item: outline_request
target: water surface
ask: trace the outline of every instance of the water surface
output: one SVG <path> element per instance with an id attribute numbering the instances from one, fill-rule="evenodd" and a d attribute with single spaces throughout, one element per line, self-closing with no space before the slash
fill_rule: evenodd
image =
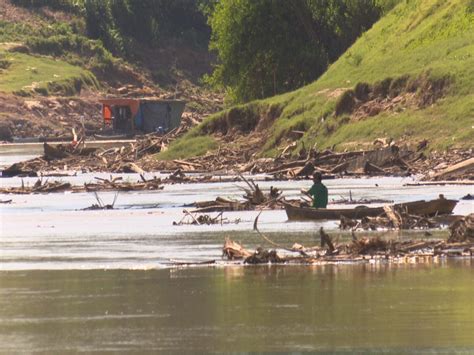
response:
<path id="1" fill-rule="evenodd" d="M 224 213 L 229 222 L 239 218 L 240 223 L 206 226 L 172 226 L 182 218 L 184 205 L 221 196 L 241 199 L 243 183 L 215 183 L 211 184 L 167 185 L 162 191 L 120 193 L 114 211 L 82 211 L 97 201 L 91 193 L 66 193 L 31 195 L 0 195 L 1 200 L 12 199 L 12 204 L 0 205 L 0 353 L 35 352 L 53 353 L 84 352 L 209 351 L 269 352 L 280 351 L 335 351 L 351 353 L 410 352 L 474 352 L 474 284 L 473 261 L 469 259 L 412 265 L 388 265 L 384 264 L 307 266 L 225 266 L 221 258 L 221 249 L 226 236 L 238 241 L 250 249 L 268 245 L 252 228 L 257 211 Z M 413 178 L 351 179 L 326 180 L 330 200 L 348 196 L 387 199 L 397 202 L 435 198 L 441 193 L 456 200 L 473 190 L 471 186 L 403 186 Z M 351 237 L 339 231 L 335 221 L 288 222 L 284 211 L 263 211 L 259 219 L 259 229 L 277 243 L 288 246 L 296 242 L 309 246 L 319 243 L 317 232 L 322 225 L 329 234 L 343 242 Z M 310 181 L 262 182 L 258 184 L 265 189 L 276 185 L 289 198 L 297 197 L 301 188 L 310 186 Z M 169 266 L 175 261 L 217 260 L 217 265 L 211 267 L 175 268 Z M 109 174 L 80 174 L 61 179 L 76 184 L 93 181 L 96 176 L 109 177 Z M 379 232 L 385 238 L 426 238 L 423 232 Z M 0 182 L 4 187 L 35 183 L 35 178 L 2 178 Z M 460 201 L 454 213 L 465 214 L 474 212 L 473 201 Z M 116 193 L 107 192 L 98 194 L 105 203 L 111 203 Z M 446 238 L 447 230 L 431 230 L 432 238 Z M 124 179 L 139 180 L 136 174 L 123 174 Z M 377 235 L 366 231 L 367 236 Z"/>
<path id="2" fill-rule="evenodd" d="M 472 297 L 474 290 L 473 263 L 469 260 L 422 266 L 352 265 L 301 267 L 263 266 L 132 271 L 120 270 L 18 271 L 0 272 L 0 352 L 34 351 L 63 353 L 67 351 L 190 351 L 309 351 L 374 352 L 474 352 L 474 311 Z"/>

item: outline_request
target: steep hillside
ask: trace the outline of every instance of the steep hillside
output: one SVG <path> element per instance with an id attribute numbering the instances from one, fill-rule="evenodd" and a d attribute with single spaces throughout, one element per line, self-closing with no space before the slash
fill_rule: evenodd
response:
<path id="1" fill-rule="evenodd" d="M 222 95 L 210 92 L 201 85 L 199 78 L 210 70 L 211 57 L 208 52 L 206 44 L 195 45 L 199 38 L 193 37 L 194 32 L 181 31 L 175 38 L 169 38 L 158 45 L 147 45 L 132 38 L 121 38 L 127 45 L 127 52 L 113 52 L 102 39 L 89 36 L 83 1 L 1 0 L 0 8 L 0 140 L 9 140 L 13 137 L 48 135 L 59 136 L 70 135 L 71 128 L 78 125 L 80 117 L 85 117 L 87 126 L 92 130 L 102 127 L 99 99 L 105 96 L 135 96 L 174 97 L 183 99 L 188 103 L 186 110 L 200 116 L 215 112 L 222 107 Z M 181 14 L 177 13 L 175 17 L 180 18 Z"/>
<path id="2" fill-rule="evenodd" d="M 319 80 L 294 92 L 230 109 L 214 115 L 184 138 L 188 147 L 199 146 L 199 150 L 182 149 L 183 143 L 179 142 L 166 153 L 163 158 L 192 155 L 226 142 L 237 141 L 239 149 L 244 149 L 246 142 L 252 142 L 252 148 L 265 155 L 276 155 L 278 149 L 297 139 L 299 146 L 323 148 L 334 146 L 336 150 L 353 149 L 371 144 L 377 138 L 389 138 L 408 143 L 428 139 L 430 149 L 443 149 L 451 147 L 469 148 L 474 146 L 474 2 L 470 0 L 419 0 L 415 1 L 403 1 L 359 38 L 353 46 L 331 66 Z M 260 137 L 257 145 L 252 137 Z M 193 140 L 197 140 L 200 144 L 193 144 Z"/>

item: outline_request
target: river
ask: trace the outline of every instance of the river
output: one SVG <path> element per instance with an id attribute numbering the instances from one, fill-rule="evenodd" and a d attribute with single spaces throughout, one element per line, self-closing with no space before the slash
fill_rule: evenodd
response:
<path id="1" fill-rule="evenodd" d="M 215 183 L 211 184 L 166 185 L 163 191 L 120 193 L 113 211 L 82 211 L 97 200 L 89 193 L 67 193 L 36 195 L 0 195 L 0 200 L 12 199 L 12 204 L 0 204 L 0 353 L 29 352 L 63 353 L 73 351 L 136 351 L 229 351 L 244 352 L 267 351 L 336 351 L 344 353 L 417 352 L 474 352 L 474 262 L 468 258 L 427 264 L 390 265 L 262 266 L 235 266 L 221 261 L 221 249 L 226 236 L 239 241 L 251 249 L 260 245 L 269 246 L 251 229 L 257 212 L 236 212 L 223 214 L 231 223 L 209 226 L 174 226 L 172 222 L 181 220 L 183 205 L 222 196 L 238 198 L 243 193 L 236 183 Z M 413 178 L 352 178 L 326 181 L 332 199 L 347 197 L 350 189 L 353 197 L 390 199 L 396 202 L 434 198 L 441 194 L 455 199 L 472 192 L 472 186 L 403 186 Z M 278 243 L 288 245 L 298 242 L 305 245 L 317 244 L 316 230 L 321 226 L 341 241 L 351 237 L 338 231 L 336 222 L 288 222 L 284 211 L 264 211 L 259 219 L 259 229 Z M 278 186 L 289 197 L 296 197 L 302 187 L 308 187 L 309 181 L 261 182 L 260 187 Z M 217 265 L 210 267 L 170 268 L 170 261 L 203 261 L 216 259 Z M 0 182 L 4 187 L 35 183 L 35 178 L 2 178 Z M 79 184 L 90 181 L 101 174 L 82 174 L 58 179 Z M 378 233 L 388 238 L 424 238 L 420 232 Z M 474 211 L 473 201 L 460 201 L 454 213 L 466 214 Z M 111 203 L 116 193 L 98 193 L 104 203 Z M 433 237 L 446 237 L 446 230 L 433 230 Z M 129 174 L 123 178 L 138 179 L 137 175 Z M 9 161 L 21 160 L 18 156 Z"/>

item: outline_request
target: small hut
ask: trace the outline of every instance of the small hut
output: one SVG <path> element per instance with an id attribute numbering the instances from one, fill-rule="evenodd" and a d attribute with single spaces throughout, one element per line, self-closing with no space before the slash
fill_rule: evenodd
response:
<path id="1" fill-rule="evenodd" d="M 103 117 L 105 124 L 112 127 L 114 131 L 125 133 L 134 133 L 138 131 L 145 133 L 156 132 L 166 132 L 179 126 L 184 108 L 186 102 L 179 100 L 166 100 L 138 98 L 115 98 L 113 99 L 105 99 L 101 100 Z"/>

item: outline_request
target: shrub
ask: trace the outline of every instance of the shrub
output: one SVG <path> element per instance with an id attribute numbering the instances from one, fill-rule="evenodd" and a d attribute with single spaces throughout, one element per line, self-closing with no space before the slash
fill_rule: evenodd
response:
<path id="1" fill-rule="evenodd" d="M 52 9 L 61 10 L 67 12 L 77 13 L 80 9 L 78 1 L 64 0 L 11 0 L 14 5 L 25 7 L 37 7 L 37 8 L 46 6 Z"/>
<path id="2" fill-rule="evenodd" d="M 360 82 L 361 83 L 357 83 L 354 89 L 355 96 L 358 100 L 362 101 L 366 101 L 367 100 L 371 90 L 370 86 L 368 83 Z"/>
<path id="3" fill-rule="evenodd" d="M 392 81 L 392 78 L 387 78 L 383 80 L 376 82 L 373 87 L 373 92 L 376 97 L 387 97 L 389 93 L 390 86 Z"/>
<path id="4" fill-rule="evenodd" d="M 342 115 L 342 114 L 351 112 L 355 104 L 355 94 L 353 90 L 347 90 L 341 95 L 336 103 L 335 112 L 336 116 Z"/>
<path id="5" fill-rule="evenodd" d="M 27 40 L 27 44 L 33 52 L 46 55 L 58 56 L 58 57 L 73 53 L 77 54 L 80 58 L 68 58 L 70 62 L 74 61 L 76 65 L 78 61 L 82 64 L 91 69 L 95 69 L 101 71 L 105 71 L 113 67 L 114 61 L 112 54 L 106 49 L 99 40 L 91 40 L 83 36 L 74 34 L 69 34 L 67 35 L 56 35 L 45 38 L 43 37 L 29 37 Z"/>
<path id="6" fill-rule="evenodd" d="M 0 53 L 0 70 L 3 69 L 7 69 L 11 64 L 11 62 L 7 59 L 5 59 L 4 55 Z"/>
<path id="7" fill-rule="evenodd" d="M 390 85 L 389 90 L 389 94 L 391 97 L 395 97 L 401 94 L 402 93 L 407 91 L 407 84 L 410 78 L 408 75 L 404 75 L 393 80 Z"/>

